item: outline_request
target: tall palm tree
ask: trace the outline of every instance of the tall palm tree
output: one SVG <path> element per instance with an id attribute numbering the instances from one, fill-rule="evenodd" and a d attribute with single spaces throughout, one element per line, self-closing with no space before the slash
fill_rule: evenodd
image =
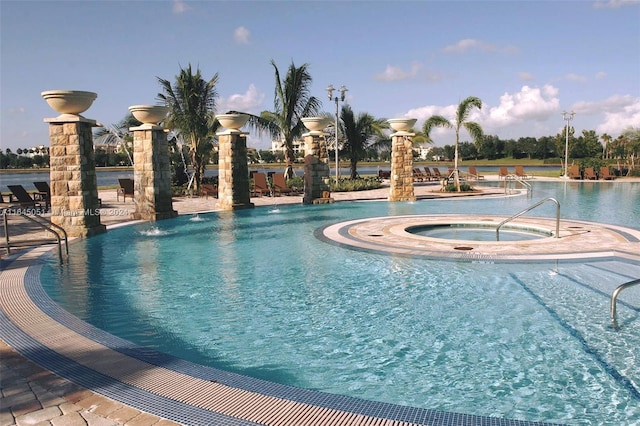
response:
<path id="1" fill-rule="evenodd" d="M 312 78 L 308 70 L 309 64 L 304 64 L 297 68 L 293 62 L 289 66 L 283 81 L 276 63 L 272 59 L 271 63 L 274 69 L 275 77 L 274 111 L 262 111 L 261 117 L 279 128 L 279 137 L 284 141 L 285 157 L 287 168 L 285 175 L 290 178 L 293 174 L 292 164 L 294 160 L 293 142 L 306 131 L 301 118 L 316 115 L 321 105 L 320 100 L 310 94 Z"/>
<path id="2" fill-rule="evenodd" d="M 181 68 L 180 72 L 175 78 L 174 84 L 167 80 L 157 77 L 164 93 L 158 93 L 158 99 L 163 100 L 170 109 L 166 123 L 167 127 L 179 130 L 182 137 L 188 145 L 191 162 L 194 169 L 195 190 L 199 189 L 204 173 L 207 158 L 211 151 L 212 146 L 211 142 L 219 125 L 215 119 L 216 101 L 218 94 L 216 87 L 218 80 L 217 72 L 209 81 L 204 80 L 199 69 L 194 73 L 190 64 L 186 69 Z"/>
<path id="3" fill-rule="evenodd" d="M 456 111 L 455 122 L 452 122 L 440 115 L 436 115 L 427 119 L 423 127 L 423 132 L 430 141 L 429 137 L 431 130 L 435 127 L 455 128 L 454 164 L 454 178 L 457 191 L 460 192 L 460 185 L 458 167 L 458 149 L 460 133 L 461 128 L 464 127 L 472 137 L 474 143 L 480 143 L 484 135 L 482 128 L 478 123 L 467 121 L 469 115 L 473 107 L 480 109 L 482 108 L 482 102 L 479 98 L 471 96 L 463 100 L 458 106 Z"/>
<path id="4" fill-rule="evenodd" d="M 357 163 L 363 157 L 370 145 L 374 143 L 378 140 L 384 138 L 383 129 L 389 128 L 387 120 L 383 118 L 376 118 L 369 114 L 364 112 L 355 117 L 353 111 L 349 105 L 343 105 L 341 112 L 342 129 L 341 131 L 345 139 L 344 149 L 348 154 L 350 161 L 350 179 L 356 179 L 357 175 Z"/>
<path id="5" fill-rule="evenodd" d="M 95 130 L 93 135 L 95 144 L 120 146 L 125 152 L 131 165 L 133 165 L 133 160 L 128 147 L 133 141 L 133 137 L 129 129 L 132 127 L 140 126 L 142 123 L 135 118 L 131 113 L 130 113 L 117 123 L 113 124 L 108 127 L 100 127 Z"/>

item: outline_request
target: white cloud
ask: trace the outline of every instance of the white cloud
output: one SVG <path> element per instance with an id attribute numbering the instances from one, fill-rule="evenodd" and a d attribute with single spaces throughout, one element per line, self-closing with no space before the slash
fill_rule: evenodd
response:
<path id="1" fill-rule="evenodd" d="M 232 110 L 252 113 L 256 114 L 263 103 L 265 95 L 259 91 L 255 85 L 251 84 L 244 94 L 234 94 L 225 99 L 220 99 L 217 106 L 217 110 L 220 112 L 224 112 Z"/>
<path id="2" fill-rule="evenodd" d="M 606 73 L 601 71 L 601 72 L 596 73 L 595 78 L 599 80 L 604 79 L 608 76 L 607 75 Z"/>
<path id="3" fill-rule="evenodd" d="M 246 28 L 242 26 L 239 26 L 234 32 L 234 38 L 237 43 L 242 44 L 249 44 L 251 32 Z"/>
<path id="4" fill-rule="evenodd" d="M 476 50 L 492 52 L 511 53 L 518 53 L 519 49 L 513 46 L 499 47 L 495 45 L 478 40 L 474 39 L 463 39 L 452 45 L 445 46 L 443 49 L 444 52 L 451 53 L 464 53 L 470 50 Z"/>
<path id="5" fill-rule="evenodd" d="M 185 12 L 191 8 L 182 0 L 174 0 L 172 6 L 172 10 L 174 14 L 180 14 Z"/>
<path id="6" fill-rule="evenodd" d="M 393 81 L 406 80 L 412 78 L 416 76 L 422 65 L 418 63 L 413 63 L 410 70 L 406 71 L 401 68 L 396 66 L 388 65 L 387 66 L 384 72 L 375 75 L 373 79 L 380 81 Z"/>
<path id="7" fill-rule="evenodd" d="M 640 0 L 597 0 L 594 4 L 594 8 L 602 9 L 603 8 L 617 8 L 625 6 L 635 5 L 640 4 Z"/>
<path id="8" fill-rule="evenodd" d="M 581 82 L 587 82 L 587 77 L 573 73 L 570 73 L 566 75 L 565 78 L 570 81 Z"/>
<path id="9" fill-rule="evenodd" d="M 629 95 L 616 95 L 599 102 L 578 102 L 573 105 L 573 109 L 576 113 L 576 117 L 602 114 L 603 118 L 596 128 L 596 133 L 607 133 L 615 137 L 621 134 L 627 127 L 636 127 L 640 126 L 640 98 L 635 98 Z"/>
<path id="10" fill-rule="evenodd" d="M 524 85 L 519 92 L 513 94 L 507 93 L 503 94 L 500 98 L 500 105 L 490 108 L 487 116 L 485 119 L 486 125 L 491 128 L 501 128 L 515 123 L 532 120 L 537 121 L 542 121 L 548 118 L 559 110 L 560 106 L 558 95 L 558 89 L 550 85 L 546 85 L 541 88 L 531 87 Z"/>

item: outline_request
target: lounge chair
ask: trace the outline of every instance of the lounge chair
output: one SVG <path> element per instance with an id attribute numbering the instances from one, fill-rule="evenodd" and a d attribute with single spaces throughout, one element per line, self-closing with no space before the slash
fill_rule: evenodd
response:
<path id="1" fill-rule="evenodd" d="M 478 180 L 484 180 L 485 177 L 483 175 L 479 175 L 475 166 L 469 166 L 468 169 L 469 178 L 471 179 Z"/>
<path id="2" fill-rule="evenodd" d="M 433 176 L 439 180 L 444 178 L 437 167 L 433 167 Z"/>
<path id="3" fill-rule="evenodd" d="M 39 201 L 44 201 L 48 212 L 51 202 L 51 191 L 48 182 L 44 181 L 32 182 L 37 191 L 33 197 Z"/>
<path id="4" fill-rule="evenodd" d="M 208 195 L 213 197 L 218 198 L 218 190 L 217 185 L 213 184 L 201 184 L 200 189 L 200 196 L 205 196 L 205 199 L 208 199 Z"/>
<path id="5" fill-rule="evenodd" d="M 21 208 L 34 209 L 39 211 L 42 207 L 40 203 L 31 196 L 22 185 L 8 185 L 8 187 L 11 192 L 9 203 L 13 205 L 11 207 L 17 207 Z M 12 200 L 15 196 L 16 201 Z"/>
<path id="6" fill-rule="evenodd" d="M 134 195 L 134 180 L 126 178 L 124 179 L 118 179 L 119 185 L 117 192 L 117 201 L 119 201 L 119 196 L 122 195 L 125 202 L 128 194 L 133 201 Z"/>
<path id="7" fill-rule="evenodd" d="M 293 189 L 288 186 L 285 179 L 283 174 L 276 173 L 272 176 L 274 192 L 277 194 L 284 194 L 289 195 L 294 193 Z"/>
<path id="8" fill-rule="evenodd" d="M 500 167 L 499 169 L 499 173 L 498 175 L 499 179 L 506 179 L 506 177 L 510 174 L 507 168 L 505 167 Z"/>
<path id="9" fill-rule="evenodd" d="M 578 165 L 571 165 L 569 169 L 569 175 L 568 173 L 569 178 L 574 179 L 582 179 L 582 176 L 580 172 L 579 167 Z"/>
<path id="10" fill-rule="evenodd" d="M 378 173 L 378 177 L 381 179 L 390 179 L 391 175 L 391 172 L 387 170 L 379 170 Z"/>
<path id="11" fill-rule="evenodd" d="M 429 181 L 433 179 L 437 179 L 431 172 L 429 168 L 425 166 L 424 169 L 424 175 L 427 179 Z"/>
<path id="12" fill-rule="evenodd" d="M 515 166 L 515 175 L 523 179 L 530 179 L 534 176 L 526 173 L 525 174 L 524 167 L 520 165 L 516 165 L 518 166 Z"/>
<path id="13" fill-rule="evenodd" d="M 586 167 L 584 171 L 584 178 L 587 179 L 592 180 L 596 180 L 598 179 L 593 167 Z"/>
<path id="14" fill-rule="evenodd" d="M 425 179 L 426 178 L 419 168 L 413 168 L 413 181 L 416 182 L 423 182 Z"/>
<path id="15" fill-rule="evenodd" d="M 264 194 L 270 195 L 271 191 L 267 182 L 266 174 L 259 172 L 253 174 L 253 187 L 252 191 L 253 195 L 261 196 Z"/>
<path id="16" fill-rule="evenodd" d="M 615 175 L 613 175 L 611 174 L 608 166 L 602 166 L 600 169 L 599 174 L 599 178 L 605 180 L 612 180 L 616 178 Z"/>

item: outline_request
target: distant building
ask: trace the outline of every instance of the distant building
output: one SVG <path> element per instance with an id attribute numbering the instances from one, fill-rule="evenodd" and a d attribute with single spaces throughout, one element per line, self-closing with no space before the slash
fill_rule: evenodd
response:
<path id="1" fill-rule="evenodd" d="M 414 149 L 414 151 L 418 152 L 418 155 L 421 160 L 428 160 L 429 158 L 429 154 L 431 151 L 433 147 L 430 145 L 422 145 Z"/>
<path id="2" fill-rule="evenodd" d="M 271 147 L 270 151 L 274 154 L 280 152 L 284 153 L 285 149 L 284 140 L 272 140 Z M 293 150 L 295 155 L 298 155 L 300 153 L 304 154 L 304 140 L 294 140 L 293 143 Z"/>

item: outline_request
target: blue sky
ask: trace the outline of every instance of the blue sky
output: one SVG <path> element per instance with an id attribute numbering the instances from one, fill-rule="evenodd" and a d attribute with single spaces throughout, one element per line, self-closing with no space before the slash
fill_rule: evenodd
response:
<path id="1" fill-rule="evenodd" d="M 273 58 L 283 75 L 290 63 L 308 63 L 313 80 L 312 94 L 322 99 L 325 111 L 332 112 L 336 106 L 326 98 L 326 85 L 348 86 L 347 101 L 356 113 L 365 112 L 384 118 L 405 117 L 418 118 L 418 127 L 432 114 L 451 116 L 460 100 L 475 95 L 483 101 L 483 109 L 470 117 L 482 125 L 486 133 L 505 138 L 554 135 L 563 130 L 562 110 L 576 111 L 572 124 L 578 132 L 590 129 L 616 137 L 628 126 L 640 127 L 640 0 L 512 1 L 79 1 L 1 1 L 0 147 L 15 149 L 48 144 L 48 126 L 42 119 L 58 115 L 41 99 L 40 91 L 56 89 L 88 90 L 98 93 L 98 98 L 84 116 L 105 124 L 118 123 L 128 112 L 129 105 L 155 103 L 160 88 L 156 77 L 172 80 L 183 66 L 199 67 L 206 79 L 219 72 L 219 113 L 234 109 L 256 114 L 273 108 L 274 72 L 270 62 Z M 452 133 L 438 129 L 432 134 L 437 146 L 454 143 Z M 269 140 L 250 134 L 248 145 L 267 149 Z"/>

